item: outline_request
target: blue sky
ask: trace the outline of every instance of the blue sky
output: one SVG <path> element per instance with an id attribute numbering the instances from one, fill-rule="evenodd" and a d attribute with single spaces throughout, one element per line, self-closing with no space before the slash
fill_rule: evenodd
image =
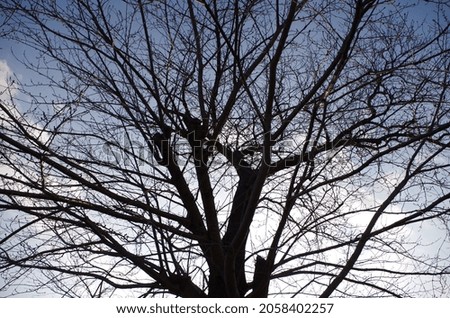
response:
<path id="1" fill-rule="evenodd" d="M 35 53 L 24 45 L 15 43 L 4 39 L 0 39 L 0 85 L 7 83 L 6 78 L 17 76 L 19 81 L 24 84 L 29 82 L 31 80 L 37 80 L 38 76 L 31 72 L 19 61 L 15 58 L 21 59 L 26 58 L 31 60 L 35 60 Z M 426 19 L 430 19 L 434 16 L 432 10 L 427 10 L 428 7 L 423 4 L 413 9 L 410 10 L 410 14 L 419 20 Z M 430 243 L 433 246 L 440 243 L 442 238 L 442 232 L 436 231 L 436 229 L 431 227 L 426 229 L 422 233 Z M 30 87 L 30 89 L 35 90 L 35 94 L 52 95 L 51 91 L 47 91 L 41 87 L 37 88 Z M 447 251 L 447 248 L 442 251 Z"/>

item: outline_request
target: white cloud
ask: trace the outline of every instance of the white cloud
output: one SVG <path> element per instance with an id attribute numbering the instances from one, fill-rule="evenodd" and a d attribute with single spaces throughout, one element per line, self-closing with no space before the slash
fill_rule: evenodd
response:
<path id="1" fill-rule="evenodd" d="M 10 97 L 16 95 L 17 91 L 17 84 L 13 82 L 13 77 L 14 75 L 6 60 L 0 60 L 0 100 L 5 100 Z"/>
<path id="2" fill-rule="evenodd" d="M 19 92 L 19 84 L 13 79 L 17 78 L 13 71 L 6 60 L 0 60 L 0 102 L 2 102 L 2 108 L 0 108 L 0 125 L 3 127 L 13 128 L 17 124 L 10 120 L 13 117 L 33 136 L 40 139 L 44 143 L 49 137 L 48 133 L 43 130 L 42 126 L 35 121 L 31 116 L 24 115 L 24 113 L 20 111 L 20 107 L 18 106 L 18 102 L 15 98 Z"/>

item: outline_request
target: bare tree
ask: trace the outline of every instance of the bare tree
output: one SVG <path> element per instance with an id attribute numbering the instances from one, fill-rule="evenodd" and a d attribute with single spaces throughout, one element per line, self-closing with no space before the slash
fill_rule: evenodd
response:
<path id="1" fill-rule="evenodd" d="M 12 293 L 37 291 L 44 287 L 61 295 L 98 297 L 122 294 L 146 297 L 160 294 L 184 297 L 266 297 L 270 295 L 359 296 L 448 296 L 450 268 L 449 235 L 450 170 L 449 39 L 448 4 L 444 1 L 404 2 L 377 0 L 315 1 L 299 0 L 173 1 L 169 0 L 97 1 L 4 0 L 0 5 L 4 38 L 19 44 L 12 49 L 29 71 L 2 88 L 0 130 L 0 267 L 5 289 Z"/>

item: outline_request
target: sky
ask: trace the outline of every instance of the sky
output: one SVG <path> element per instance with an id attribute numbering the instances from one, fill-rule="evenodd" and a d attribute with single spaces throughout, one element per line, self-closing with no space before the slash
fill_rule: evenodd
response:
<path id="1" fill-rule="evenodd" d="M 35 79 L 35 75 L 30 72 L 17 58 L 21 59 L 25 57 L 33 59 L 33 52 L 28 49 L 24 45 L 11 42 L 4 39 L 0 38 L 0 99 L 4 101 L 5 97 L 4 90 L 11 78 L 16 78 L 17 82 L 27 83 L 31 78 Z M 443 237 L 443 232 L 436 231 L 436 228 L 430 226 L 421 230 L 421 234 L 430 243 L 430 247 L 435 247 L 440 244 Z M 419 6 L 410 12 L 411 14 L 419 19 L 424 18 L 428 18 L 432 16 L 432 12 L 426 10 L 424 6 Z M 414 226 L 408 229 L 413 232 L 416 230 Z M 366 220 L 361 220 L 356 222 L 366 223 Z M 40 92 L 43 94 L 51 94 L 51 92 Z M 0 286 L 2 285 L 1 276 L 0 278 Z M 2 296 L 2 292 L 0 289 L 0 297 Z M 18 93 L 15 92 L 12 94 L 16 95 Z M 4 167 L 0 167 L 0 169 L 5 169 Z"/>

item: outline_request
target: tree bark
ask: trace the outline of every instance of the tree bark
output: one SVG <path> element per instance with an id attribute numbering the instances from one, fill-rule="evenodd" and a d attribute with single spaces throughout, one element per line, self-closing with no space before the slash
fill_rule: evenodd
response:
<path id="1" fill-rule="evenodd" d="M 234 197 L 231 211 L 226 232 L 223 237 L 222 242 L 226 257 L 233 257 L 235 278 L 239 296 L 242 297 L 248 292 L 248 284 L 245 275 L 245 243 L 236 251 L 231 249 L 231 243 L 237 233 L 248 206 L 248 200 L 251 194 L 256 176 L 256 172 L 248 167 L 239 167 L 239 180 Z M 227 288 L 227 283 L 224 278 L 224 270 L 225 264 L 223 264 L 223 268 L 210 269 L 210 286 L 209 297 L 231 297 L 233 296 Z"/>

